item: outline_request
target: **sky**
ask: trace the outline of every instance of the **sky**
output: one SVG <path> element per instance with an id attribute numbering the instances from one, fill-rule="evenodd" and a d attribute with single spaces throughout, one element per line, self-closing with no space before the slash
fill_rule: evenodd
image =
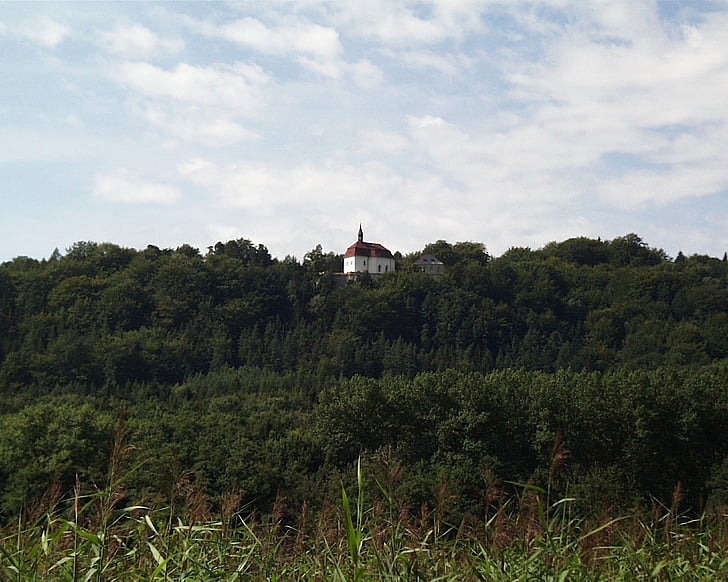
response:
<path id="1" fill-rule="evenodd" d="M 20 255 L 46 259 L 57 247 L 62 253 L 77 241 L 109 242 L 131 248 L 194 246 L 204 252 L 218 241 L 245 238 L 268 247 L 273 257 L 302 256 L 320 244 L 325 252 L 344 253 L 362 224 L 366 239 L 407 255 L 437 240 L 482 242 L 494 257 L 513 247 L 537 248 L 575 236 L 608 239 L 632 233 L 671 256 L 695 253 L 723 257 L 728 239 L 728 0 L 571 0 L 365 0 L 270 0 L 227 2 L 0 2 L 0 263 Z"/>

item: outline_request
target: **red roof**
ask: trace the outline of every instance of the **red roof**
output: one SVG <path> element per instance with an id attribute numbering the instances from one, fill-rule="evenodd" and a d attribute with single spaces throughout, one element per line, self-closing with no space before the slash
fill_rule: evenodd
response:
<path id="1" fill-rule="evenodd" d="M 358 241 L 347 249 L 344 255 L 344 258 L 355 256 L 359 256 L 376 257 L 393 259 L 394 258 L 390 251 L 380 244 L 378 243 L 373 243 Z"/>

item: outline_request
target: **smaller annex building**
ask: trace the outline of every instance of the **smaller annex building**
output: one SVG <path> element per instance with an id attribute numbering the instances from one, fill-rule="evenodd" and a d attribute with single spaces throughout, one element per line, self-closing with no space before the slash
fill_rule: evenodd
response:
<path id="1" fill-rule="evenodd" d="M 446 268 L 443 262 L 433 255 L 429 254 L 425 254 L 417 259 L 414 264 L 415 270 L 429 274 L 437 277 L 445 273 Z"/>
<path id="2" fill-rule="evenodd" d="M 378 243 L 365 242 L 363 239 L 363 231 L 360 224 L 357 242 L 348 247 L 344 255 L 344 274 L 368 273 L 374 275 L 384 274 L 384 273 L 395 270 L 395 260 L 391 252 L 382 245 Z"/>

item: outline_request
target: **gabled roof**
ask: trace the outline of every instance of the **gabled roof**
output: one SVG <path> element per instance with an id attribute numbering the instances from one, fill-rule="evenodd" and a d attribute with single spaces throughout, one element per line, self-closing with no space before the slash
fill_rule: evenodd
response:
<path id="1" fill-rule="evenodd" d="M 363 242 L 358 241 L 347 249 L 344 255 L 344 258 L 355 256 L 377 257 L 382 258 L 388 258 L 392 259 L 394 258 L 391 252 L 382 245 L 378 243 Z"/>
<path id="2" fill-rule="evenodd" d="M 415 261 L 415 264 L 420 265 L 443 265 L 442 261 L 440 261 L 436 256 L 429 254 L 425 254 L 427 255 L 423 255 Z"/>

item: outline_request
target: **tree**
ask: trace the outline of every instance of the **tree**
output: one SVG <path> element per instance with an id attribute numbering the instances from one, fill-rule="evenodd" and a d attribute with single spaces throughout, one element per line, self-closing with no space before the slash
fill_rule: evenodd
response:
<path id="1" fill-rule="evenodd" d="M 200 256 L 200 252 L 198 248 L 193 247 L 188 244 L 183 244 L 175 250 L 175 253 L 191 258 L 195 258 Z"/>
<path id="2" fill-rule="evenodd" d="M 80 241 L 73 244 L 67 251 L 66 255 L 58 260 L 60 267 L 74 274 L 94 274 L 114 272 L 127 266 L 136 254 L 135 250 L 121 247 L 111 243 L 97 243 L 89 241 Z"/>
<path id="3" fill-rule="evenodd" d="M 663 250 L 649 247 L 638 235 L 631 233 L 614 239 L 609 244 L 609 249 L 612 262 L 618 266 L 647 266 L 656 265 L 669 259 Z"/>
<path id="4" fill-rule="evenodd" d="M 322 245 L 317 244 L 315 248 L 305 254 L 303 264 L 307 271 L 312 274 L 335 273 L 339 273 L 343 271 L 343 259 L 341 255 L 337 255 L 332 252 L 324 253 L 322 249 Z"/>
<path id="5" fill-rule="evenodd" d="M 275 262 L 265 246 L 261 244 L 255 246 L 250 240 L 243 238 L 232 240 L 225 243 L 217 242 L 210 253 L 217 255 L 226 255 L 232 258 L 242 261 L 245 266 L 254 266 L 267 267 L 271 265 Z"/>
<path id="6" fill-rule="evenodd" d="M 445 265 L 450 266 L 462 261 L 473 260 L 481 264 L 487 263 L 490 258 L 483 243 L 475 242 L 458 242 L 453 245 L 441 239 L 433 243 L 426 245 L 421 254 L 432 254 L 442 261 Z"/>
<path id="7" fill-rule="evenodd" d="M 0 436 L 0 476 L 3 476 L 1 504 L 4 510 L 12 512 L 19 510 L 25 500 L 29 501 L 38 497 L 56 481 L 64 492 L 71 489 L 77 474 L 81 480 L 102 483 L 106 474 L 105 467 L 110 454 L 113 424 L 110 418 L 94 409 L 92 405 L 78 397 L 47 398 L 27 406 L 18 412 L 2 417 Z"/>
<path id="8" fill-rule="evenodd" d="M 566 261 L 581 265 L 594 266 L 608 261 L 609 257 L 609 248 L 608 244 L 600 240 L 596 240 L 585 237 L 574 237 L 560 243 L 551 242 L 542 249 L 545 253 L 554 255 Z"/>
<path id="9" fill-rule="evenodd" d="M 0 337 L 0 363 L 5 353 L 9 348 L 15 330 L 17 290 L 14 282 L 11 276 L 5 271 L 0 269 L 0 328 L 6 331 Z"/>
<path id="10" fill-rule="evenodd" d="M 150 288 L 155 307 L 154 316 L 160 326 L 169 327 L 178 327 L 187 322 L 205 305 L 209 303 L 213 296 L 211 284 L 211 278 L 203 260 L 199 255 L 189 255 L 185 253 L 180 253 L 165 258 L 164 262 L 158 267 L 150 282 Z"/>

